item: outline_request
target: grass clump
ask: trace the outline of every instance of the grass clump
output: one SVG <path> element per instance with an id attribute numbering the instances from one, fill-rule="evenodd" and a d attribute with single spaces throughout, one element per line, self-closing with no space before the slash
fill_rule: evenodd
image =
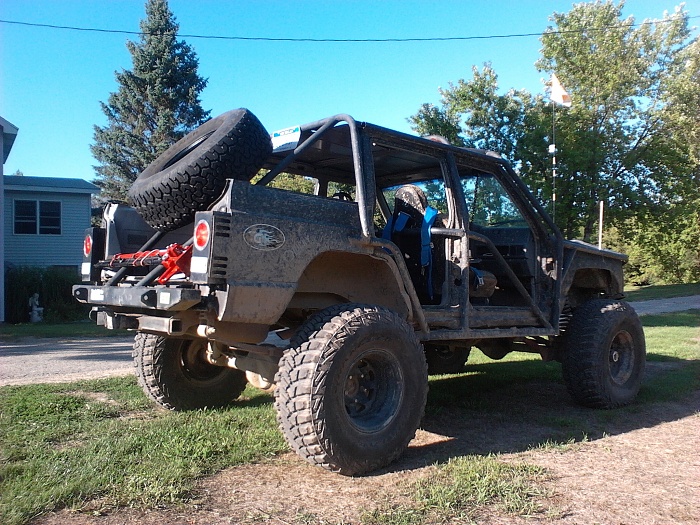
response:
<path id="1" fill-rule="evenodd" d="M 445 464 L 438 466 L 427 476 L 410 484 L 407 491 L 414 504 L 386 506 L 364 514 L 361 521 L 367 525 L 409 525 L 427 523 L 445 523 L 457 520 L 473 520 L 486 508 L 511 515 L 531 516 L 543 512 L 541 500 L 547 495 L 542 483 L 546 480 L 546 472 L 540 467 L 523 463 L 517 464 L 506 463 L 493 456 L 480 456 L 473 455 L 453 458 Z"/>
<path id="2" fill-rule="evenodd" d="M 509 514 L 532 515 L 539 511 L 537 499 L 545 494 L 540 484 L 545 478 L 544 469 L 535 465 L 505 463 L 492 456 L 463 456 L 451 460 L 432 475 L 416 483 L 416 498 L 424 508 L 443 516 L 464 513 L 471 514 L 481 506 L 492 505 Z"/>
<path id="3" fill-rule="evenodd" d="M 195 479 L 226 467 L 267 457 L 285 449 L 267 396 L 250 390 L 248 399 L 237 402 L 229 409 L 186 412 L 168 412 L 156 409 L 144 397 L 133 378 L 112 379 L 60 385 L 38 385 L 0 388 L 0 524 L 18 525 L 43 512 L 65 507 L 80 509 L 90 501 L 99 499 L 99 504 L 107 507 L 133 505 L 146 507 L 187 500 Z"/>

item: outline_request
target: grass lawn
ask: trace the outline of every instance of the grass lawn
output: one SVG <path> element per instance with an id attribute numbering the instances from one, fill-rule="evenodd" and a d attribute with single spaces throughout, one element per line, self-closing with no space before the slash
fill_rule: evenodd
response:
<path id="1" fill-rule="evenodd" d="M 152 506 L 186 500 L 195 480 L 225 467 L 268 457 L 287 449 L 282 437 L 278 431 L 269 396 L 249 387 L 243 398 L 227 410 L 182 412 L 169 412 L 156 409 L 148 402 L 132 377 L 55 385 L 37 385 L 0 388 L 0 524 L 16 525 L 49 510 L 65 507 L 81 509 L 92 499 L 100 498 L 100 507 L 129 506 Z"/>
<path id="2" fill-rule="evenodd" d="M 234 465 L 257 461 L 288 450 L 276 424 L 270 396 L 249 386 L 241 399 L 227 409 L 184 412 L 168 412 L 155 409 L 146 399 L 132 377 L 62 384 L 0 387 L 0 524 L 19 525 L 47 511 L 65 507 L 92 511 L 119 506 L 149 507 L 187 501 L 198 478 Z M 543 363 L 527 354 L 511 354 L 501 361 L 491 361 L 475 350 L 469 361 L 468 372 L 459 376 L 432 376 L 426 418 L 436 422 L 444 411 L 467 422 L 475 416 L 544 423 L 557 428 L 540 446 L 582 439 L 582 430 L 600 425 L 600 436 L 611 419 L 633 420 L 636 410 L 659 402 L 681 400 L 700 385 L 700 310 L 644 317 L 649 362 L 674 362 L 674 367 L 647 380 L 636 404 L 616 411 L 569 410 L 560 416 L 544 410 L 526 413 L 533 383 L 562 383 L 559 364 Z M 503 463 L 496 455 L 454 456 L 406 489 L 414 504 L 382 510 L 381 502 L 364 514 L 364 524 L 450 522 L 465 514 L 464 505 L 493 505 L 518 515 L 531 513 L 544 473 L 531 465 Z"/>
<path id="3" fill-rule="evenodd" d="M 657 299 L 662 299 L 678 297 L 683 297 L 695 295 L 700 295 L 700 283 L 693 283 L 689 284 L 655 285 L 639 287 L 631 286 L 625 288 L 626 301 L 639 301 Z"/>
<path id="4" fill-rule="evenodd" d="M 52 324 L 43 322 L 37 323 L 5 324 L 0 324 L 0 341 L 5 341 L 28 337 L 39 337 L 54 338 L 83 336 L 88 337 L 104 337 L 124 335 L 128 335 L 129 332 L 125 330 L 109 330 L 101 326 L 97 326 L 93 321 L 85 321 L 71 322 L 56 324 Z"/>

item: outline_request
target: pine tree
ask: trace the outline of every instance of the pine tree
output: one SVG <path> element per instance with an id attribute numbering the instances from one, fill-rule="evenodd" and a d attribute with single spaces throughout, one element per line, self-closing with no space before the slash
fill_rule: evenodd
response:
<path id="1" fill-rule="evenodd" d="M 197 74 L 198 59 L 193 49 L 182 40 L 177 40 L 178 24 L 166 0 L 146 0 L 146 18 L 140 22 L 141 35 L 138 43 L 127 41 L 127 47 L 132 57 L 133 69 L 114 72 L 119 86 L 117 93 L 111 93 L 106 104 L 100 103 L 108 121 L 107 126 L 94 126 L 94 143 L 91 147 L 92 154 L 101 165 L 95 167 L 97 177 L 96 182 L 102 189 L 102 199 L 124 200 L 131 184 L 145 168 L 172 144 L 207 120 L 210 112 L 203 110 L 199 96 L 208 81 Z"/>

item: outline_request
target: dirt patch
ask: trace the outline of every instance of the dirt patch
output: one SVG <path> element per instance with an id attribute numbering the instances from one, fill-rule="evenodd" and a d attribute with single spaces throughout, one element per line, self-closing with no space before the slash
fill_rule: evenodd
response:
<path id="1" fill-rule="evenodd" d="M 388 468 L 361 478 L 345 478 L 308 465 L 290 452 L 265 462 L 228 469 L 199 482 L 192 500 L 186 505 L 151 510 L 115 509 L 100 515 L 64 510 L 41 517 L 31 523 L 38 525 L 70 524 L 74 525 L 239 524 L 360 524 L 363 513 L 379 508 L 412 504 L 406 488 L 411 481 L 427 476 L 435 465 L 461 455 L 497 453 L 503 461 L 544 466 L 548 474 L 542 515 L 525 518 L 504 515 L 492 509 L 481 509 L 477 523 L 501 523 L 507 525 L 556 524 L 694 524 L 700 521 L 700 391 L 681 402 L 644 405 L 632 411 L 608 411 L 603 418 L 592 416 L 595 412 L 573 406 L 561 385 L 539 383 L 500 393 L 503 403 L 524 398 L 512 411 L 487 414 L 447 408 L 428 413 L 422 429 L 400 460 Z M 577 427 L 558 434 L 556 429 L 570 425 L 572 419 L 584 427 L 579 439 L 569 437 L 580 432 Z M 539 423 L 529 422 L 529 410 L 548 413 Z"/>
<path id="2" fill-rule="evenodd" d="M 633 523 L 650 525 L 696 523 L 700 522 L 700 463 L 697 452 L 700 448 L 700 417 L 694 415 L 678 420 L 575 446 L 569 451 L 537 451 L 519 455 L 518 459 L 532 462 L 547 468 L 554 478 L 555 503 L 560 513 L 559 523 Z"/>
<path id="3" fill-rule="evenodd" d="M 65 395 L 72 396 L 83 397 L 93 401 L 111 406 L 119 406 L 119 403 L 118 403 L 106 394 L 101 392 L 90 392 L 79 390 L 71 391 L 65 392 Z"/>

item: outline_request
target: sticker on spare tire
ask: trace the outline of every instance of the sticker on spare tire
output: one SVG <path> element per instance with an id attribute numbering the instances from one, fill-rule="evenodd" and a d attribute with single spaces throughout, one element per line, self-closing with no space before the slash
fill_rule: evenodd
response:
<path id="1" fill-rule="evenodd" d="M 296 148 L 299 142 L 301 135 L 300 126 L 295 126 L 274 132 L 270 135 L 274 154 L 275 153 L 292 150 Z"/>
<path id="2" fill-rule="evenodd" d="M 243 236 L 246 243 L 253 249 L 265 251 L 271 251 L 280 248 L 285 242 L 285 236 L 283 232 L 274 226 L 266 224 L 255 224 L 248 227 L 244 232 Z"/>

